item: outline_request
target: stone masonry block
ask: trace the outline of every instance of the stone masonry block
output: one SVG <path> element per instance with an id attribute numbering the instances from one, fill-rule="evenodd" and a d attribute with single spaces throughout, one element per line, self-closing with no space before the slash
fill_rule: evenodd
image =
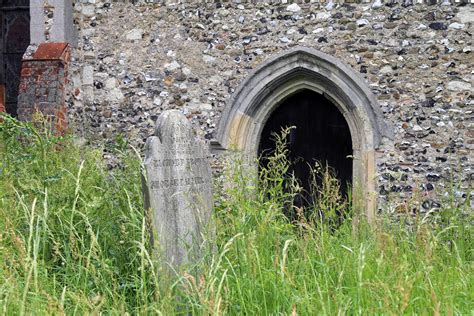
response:
<path id="1" fill-rule="evenodd" d="M 33 55 L 33 59 L 23 60 L 22 65 L 18 109 L 18 115 L 21 120 L 31 120 L 35 112 L 40 112 L 45 116 L 51 119 L 57 132 L 63 134 L 67 127 L 65 100 L 65 88 L 69 55 L 69 45 L 66 43 L 41 43 L 36 51 Z"/>

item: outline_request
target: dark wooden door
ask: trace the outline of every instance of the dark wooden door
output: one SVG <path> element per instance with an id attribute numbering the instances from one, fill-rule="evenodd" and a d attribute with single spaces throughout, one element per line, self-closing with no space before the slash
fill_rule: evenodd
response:
<path id="1" fill-rule="evenodd" d="M 312 204 L 311 189 L 311 167 L 315 166 L 316 161 L 330 167 L 335 173 L 336 178 L 340 181 L 342 194 L 346 196 L 348 187 L 352 182 L 352 141 L 350 131 L 347 123 L 337 107 L 322 95 L 309 90 L 303 90 L 286 99 L 271 115 L 267 121 L 262 132 L 259 151 L 265 157 L 265 153 L 274 149 L 274 143 L 272 133 L 280 133 L 283 127 L 295 126 L 289 135 L 288 142 L 289 157 L 293 162 L 289 172 L 294 174 L 305 190 L 299 198 L 303 199 L 302 205 Z"/>
<path id="2" fill-rule="evenodd" d="M 17 101 L 20 79 L 21 63 L 22 57 L 30 42 L 30 27 L 29 0 L 0 0 L 0 26 L 1 30 L 0 35 L 0 84 L 5 87 L 6 112 L 16 116 L 17 106 Z"/>

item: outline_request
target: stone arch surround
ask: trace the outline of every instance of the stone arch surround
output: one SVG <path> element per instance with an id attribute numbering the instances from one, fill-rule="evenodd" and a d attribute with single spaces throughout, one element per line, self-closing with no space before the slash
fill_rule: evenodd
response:
<path id="1" fill-rule="evenodd" d="M 334 57 L 313 49 L 302 47 L 296 47 L 273 57 L 256 69 L 241 83 L 227 103 L 222 115 L 218 126 L 214 148 L 231 149 L 236 149 L 253 158 L 257 153 L 261 133 L 266 122 L 273 111 L 288 97 L 295 93 L 304 89 L 308 89 L 324 95 L 328 99 L 338 108 L 348 123 L 351 134 L 354 155 L 353 164 L 353 185 L 355 189 L 363 192 L 366 215 L 370 222 L 375 215 L 376 203 L 375 152 L 380 145 L 383 137 L 393 139 L 392 128 L 384 121 L 382 113 L 378 104 L 363 78 L 357 73 Z"/>

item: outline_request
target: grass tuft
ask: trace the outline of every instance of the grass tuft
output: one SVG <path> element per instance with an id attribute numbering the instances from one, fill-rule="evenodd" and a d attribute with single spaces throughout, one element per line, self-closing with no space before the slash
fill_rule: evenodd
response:
<path id="1" fill-rule="evenodd" d="M 428 215 L 411 218 L 409 224 L 381 215 L 375 226 L 360 222 L 356 231 L 352 226 L 352 205 L 338 195 L 337 184 L 328 172 L 319 172 L 314 191 L 316 202 L 311 208 L 300 210 L 294 207 L 294 200 L 300 189 L 297 181 L 288 173 L 290 161 L 286 158 L 285 133 L 278 140 L 276 149 L 258 175 L 248 172 L 244 163 L 234 159 L 225 165 L 223 180 L 216 184 L 216 250 L 194 267 L 187 267 L 168 280 L 149 252 L 147 220 L 144 216 L 140 177 L 141 162 L 134 151 L 127 149 L 122 140 L 110 148 L 118 158 L 117 167 L 110 170 L 102 157 L 103 150 L 77 146 L 72 138 L 55 136 L 3 115 L 0 128 L 0 309 L 2 314 L 203 314 L 328 314 L 470 314 L 473 310 L 473 283 L 472 212 L 467 203 L 457 203 L 450 193 L 441 210 Z M 345 220 L 338 220 L 343 213 Z"/>

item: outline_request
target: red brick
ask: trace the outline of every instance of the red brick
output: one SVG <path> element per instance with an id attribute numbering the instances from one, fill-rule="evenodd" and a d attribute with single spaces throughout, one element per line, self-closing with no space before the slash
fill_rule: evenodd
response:
<path id="1" fill-rule="evenodd" d="M 0 85 L 0 112 L 6 112 L 5 103 L 5 87 L 4 85 Z"/>
<path id="2" fill-rule="evenodd" d="M 22 77 L 26 77 L 31 76 L 32 72 L 32 69 L 30 68 L 25 68 L 27 67 L 21 69 L 21 75 Z"/>
<path id="3" fill-rule="evenodd" d="M 20 88 L 20 95 L 24 96 L 18 106 L 18 115 L 21 120 L 31 120 L 36 112 L 40 112 L 52 121 L 56 133 L 63 135 L 66 131 L 67 127 L 67 109 L 65 105 L 65 86 L 67 74 L 67 66 L 70 56 L 70 49 L 67 43 L 41 43 L 31 60 L 23 60 L 22 65 Z"/>
<path id="4" fill-rule="evenodd" d="M 64 55 L 67 50 L 69 44 L 60 42 L 61 43 L 41 43 L 32 57 L 36 60 L 62 60 Z"/>

